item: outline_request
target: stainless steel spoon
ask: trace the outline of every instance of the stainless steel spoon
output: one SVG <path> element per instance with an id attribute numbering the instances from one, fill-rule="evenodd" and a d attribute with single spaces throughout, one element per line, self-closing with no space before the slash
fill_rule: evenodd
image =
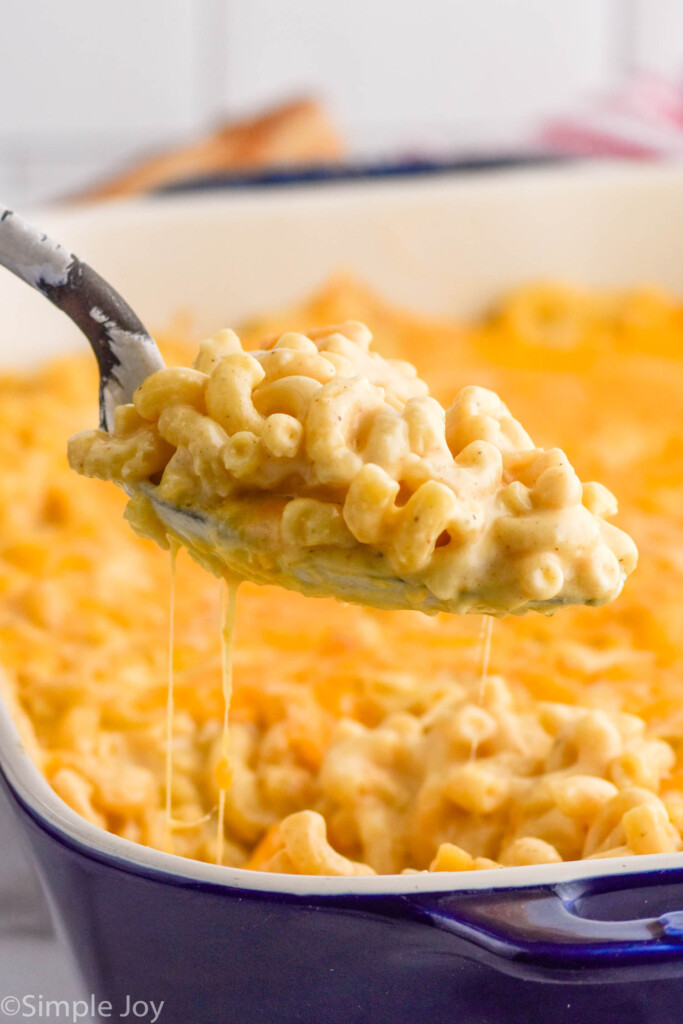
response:
<path id="1" fill-rule="evenodd" d="M 113 422 L 113 411 L 117 405 L 130 402 L 134 391 L 147 376 L 165 365 L 155 342 L 137 316 L 115 289 L 76 256 L 37 227 L 6 207 L 0 205 L 0 264 L 37 290 L 74 321 L 90 342 L 98 362 L 100 374 L 100 419 L 102 428 L 109 430 Z"/>
<path id="2" fill-rule="evenodd" d="M 97 358 L 100 376 L 100 427 L 111 431 L 115 406 L 132 401 L 134 391 L 150 374 L 165 366 L 158 347 L 136 314 L 114 288 L 74 254 L 12 210 L 0 205 L 0 264 L 40 292 L 75 323 L 86 336 Z M 338 559 L 333 552 L 320 552 L 318 557 L 308 556 L 305 564 L 288 565 L 280 551 L 264 548 L 263 530 L 251 538 L 250 525 L 213 519 L 198 511 L 175 507 L 155 497 L 155 486 L 143 484 L 138 488 L 152 501 L 155 511 L 166 527 L 214 572 L 223 571 L 264 583 L 272 582 L 313 595 L 335 593 L 342 599 L 373 604 L 373 597 L 385 607 L 438 609 L 425 587 L 383 575 L 379 567 L 375 579 L 358 564 L 354 566 L 345 551 Z"/>

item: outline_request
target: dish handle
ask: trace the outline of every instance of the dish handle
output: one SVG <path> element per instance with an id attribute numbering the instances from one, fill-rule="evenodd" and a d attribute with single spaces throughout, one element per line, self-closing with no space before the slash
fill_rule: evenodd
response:
<path id="1" fill-rule="evenodd" d="M 585 971 L 591 969 L 603 972 L 608 969 L 677 962 L 683 971 L 683 910 L 670 910 L 655 917 L 624 920 L 600 920 L 580 915 L 577 905 L 587 893 L 586 888 L 569 885 L 525 889 L 416 895 L 409 897 L 412 910 L 435 926 L 456 935 L 489 953 L 519 965 L 565 972 L 578 969 L 585 978 Z"/>

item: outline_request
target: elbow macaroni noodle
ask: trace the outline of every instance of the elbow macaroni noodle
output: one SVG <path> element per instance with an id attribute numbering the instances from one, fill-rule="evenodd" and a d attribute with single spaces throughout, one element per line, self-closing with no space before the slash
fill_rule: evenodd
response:
<path id="1" fill-rule="evenodd" d="M 269 830 L 252 858 L 253 864 L 263 870 L 285 870 L 326 874 L 356 874 L 369 863 L 380 873 L 401 872 L 408 865 L 440 871 L 532 864 L 650 852 L 673 852 L 682 849 L 681 835 L 670 821 L 665 803 L 655 794 L 676 759 L 669 744 L 643 738 L 644 723 L 634 716 L 560 705 L 520 708 L 502 678 L 493 676 L 469 689 L 453 681 L 439 700 L 422 715 L 396 711 L 372 729 L 344 719 L 337 727 L 319 770 L 317 811 L 296 812 Z M 620 763 L 634 755 L 650 765 L 649 788 L 638 785 L 639 778 L 623 776 Z M 340 864 L 338 850 L 355 858 Z M 312 858 L 326 867 L 312 870 Z"/>
<path id="2" fill-rule="evenodd" d="M 135 493 L 127 514 L 134 528 L 166 545 L 167 530 L 136 485 L 154 483 L 154 498 L 182 509 L 197 510 L 231 526 L 249 521 L 257 539 L 254 564 L 236 570 L 226 557 L 227 572 L 260 580 L 273 544 L 282 562 L 264 575 L 306 592 L 300 571 L 316 548 L 331 551 L 342 559 L 356 558 L 362 576 L 406 580 L 420 589 L 413 605 L 427 611 L 519 613 L 547 602 L 600 604 L 615 598 L 636 562 L 636 547 L 624 533 L 604 521 L 616 512 L 616 501 L 603 485 L 581 482 L 561 449 L 539 450 L 493 391 L 481 387 L 465 386 L 447 411 L 432 397 L 410 362 L 383 358 L 370 350 L 371 333 L 364 325 L 352 321 L 307 333 L 286 332 L 264 349 L 245 353 L 235 332 L 224 331 L 202 343 L 193 368 L 163 368 L 141 383 L 131 405 L 117 409 L 113 433 L 86 431 L 70 440 L 70 464 L 81 474 L 116 480 Z M 377 597 L 368 584 L 362 592 L 364 603 L 392 607 L 390 585 Z M 221 539 L 214 533 L 211 566 L 220 573 Z M 315 593 L 335 593 L 334 573 L 329 581 L 318 582 Z"/>
<path id="3" fill-rule="evenodd" d="M 615 542 L 601 520 L 616 511 L 610 492 L 596 484 L 578 485 L 563 455 L 534 448 L 491 393 L 511 393 L 534 434 L 550 423 L 574 464 L 621 494 L 625 528 L 638 539 L 642 565 L 617 603 L 599 608 L 568 608 L 558 617 L 515 616 L 496 626 L 489 662 L 477 617 L 389 613 L 244 583 L 239 593 L 230 730 L 230 781 L 223 778 L 220 616 L 215 581 L 189 558 L 177 565 L 172 804 L 174 853 L 202 860 L 216 860 L 219 787 L 224 786 L 223 863 L 260 870 L 339 875 L 426 871 L 464 871 L 680 851 L 683 832 L 683 637 L 683 457 L 676 399 L 683 384 L 683 317 L 672 299 L 645 291 L 616 296 L 578 294 L 552 285 L 521 289 L 483 323 L 468 329 L 391 310 L 351 282 L 332 284 L 302 309 L 255 324 L 248 341 L 271 333 L 280 341 L 269 349 L 247 352 L 229 330 L 202 344 L 194 368 L 178 367 L 146 382 L 132 406 L 119 408 L 112 439 L 90 431 L 75 446 L 90 470 L 134 486 L 148 478 L 178 502 L 228 501 L 243 488 L 276 501 L 291 497 L 292 467 L 297 466 L 295 499 L 284 505 L 282 527 L 296 551 L 324 543 L 346 552 L 383 543 L 385 514 L 393 524 L 385 551 L 401 568 L 427 556 L 429 574 L 444 521 L 456 530 L 451 474 L 477 483 L 476 502 L 495 492 L 495 537 L 515 548 L 515 587 L 556 585 L 542 524 L 575 516 Z M 0 376 L 0 665 L 0 686 L 35 761 L 60 797 L 89 821 L 138 843 L 165 849 L 165 718 L 168 628 L 168 556 L 134 535 L 122 520 L 123 497 L 115 488 L 73 475 L 66 464 L 62 441 L 95 417 L 96 375 L 89 358 L 73 357 L 24 376 Z M 371 356 L 361 327 L 318 332 L 309 324 L 341 321 L 345 312 L 374 324 L 388 361 Z M 418 353 L 437 398 L 460 392 L 446 416 L 404 364 Z M 599 594 L 610 574 L 584 567 L 585 587 Z M 186 347 L 168 342 L 166 362 L 186 362 Z M 412 501 L 426 521 L 413 533 L 405 510 Z M 524 531 L 531 521 L 545 539 L 531 551 Z M 488 390 L 461 389 L 478 375 Z M 302 333 L 281 333 L 293 321 Z"/>

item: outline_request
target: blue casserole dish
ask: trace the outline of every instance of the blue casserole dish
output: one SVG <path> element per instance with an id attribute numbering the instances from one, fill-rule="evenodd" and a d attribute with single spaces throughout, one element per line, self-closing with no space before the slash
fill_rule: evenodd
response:
<path id="1" fill-rule="evenodd" d="M 55 915 L 65 929 L 87 984 L 97 997 L 123 1008 L 130 993 L 163 1004 L 162 1024 L 417 1024 L 534 1024 L 676 1022 L 683 1016 L 683 856 L 668 855 L 453 874 L 336 878 L 273 875 L 200 864 L 133 844 L 92 827 L 63 804 L 33 765 L 6 707 L 0 702 L 0 778 L 43 879 Z M 175 198 L 33 215 L 116 284 L 151 325 L 167 322 L 180 301 L 198 310 L 197 330 L 211 330 L 303 293 L 339 266 L 350 267 L 389 297 L 430 311 L 468 313 L 517 281 L 536 276 L 562 276 L 596 286 L 654 280 L 679 291 L 683 283 L 683 174 L 675 169 L 558 169 L 493 176 L 367 184 L 323 185 L 256 196 L 247 192 Z M 78 342 L 41 299 L 10 279 L 0 281 L 0 361 L 24 365 Z"/>
<path id="2" fill-rule="evenodd" d="M 69 939 L 90 992 L 120 1008 L 132 992 L 163 1005 L 163 1024 L 357 1024 L 465 1021 L 469 1024 L 612 1024 L 679 1021 L 683 999 L 683 909 L 683 870 L 670 855 L 470 873 L 347 879 L 273 875 L 200 864 L 138 846 L 94 828 L 68 809 L 49 788 L 23 751 L 15 728 L 4 708 L 0 714 L 0 777 L 39 868 L 51 904 Z"/>

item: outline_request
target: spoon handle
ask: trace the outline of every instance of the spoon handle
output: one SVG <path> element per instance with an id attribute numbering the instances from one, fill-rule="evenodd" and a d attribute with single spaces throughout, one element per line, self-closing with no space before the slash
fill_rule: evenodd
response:
<path id="1" fill-rule="evenodd" d="M 113 424 L 113 412 L 116 405 L 131 401 L 134 390 L 148 375 L 163 367 L 164 363 L 156 344 L 140 320 L 118 293 L 90 267 L 37 227 L 0 204 L 0 264 L 40 292 L 71 319 L 87 337 L 97 358 L 100 375 L 100 415 L 102 428 L 110 430 Z"/>

